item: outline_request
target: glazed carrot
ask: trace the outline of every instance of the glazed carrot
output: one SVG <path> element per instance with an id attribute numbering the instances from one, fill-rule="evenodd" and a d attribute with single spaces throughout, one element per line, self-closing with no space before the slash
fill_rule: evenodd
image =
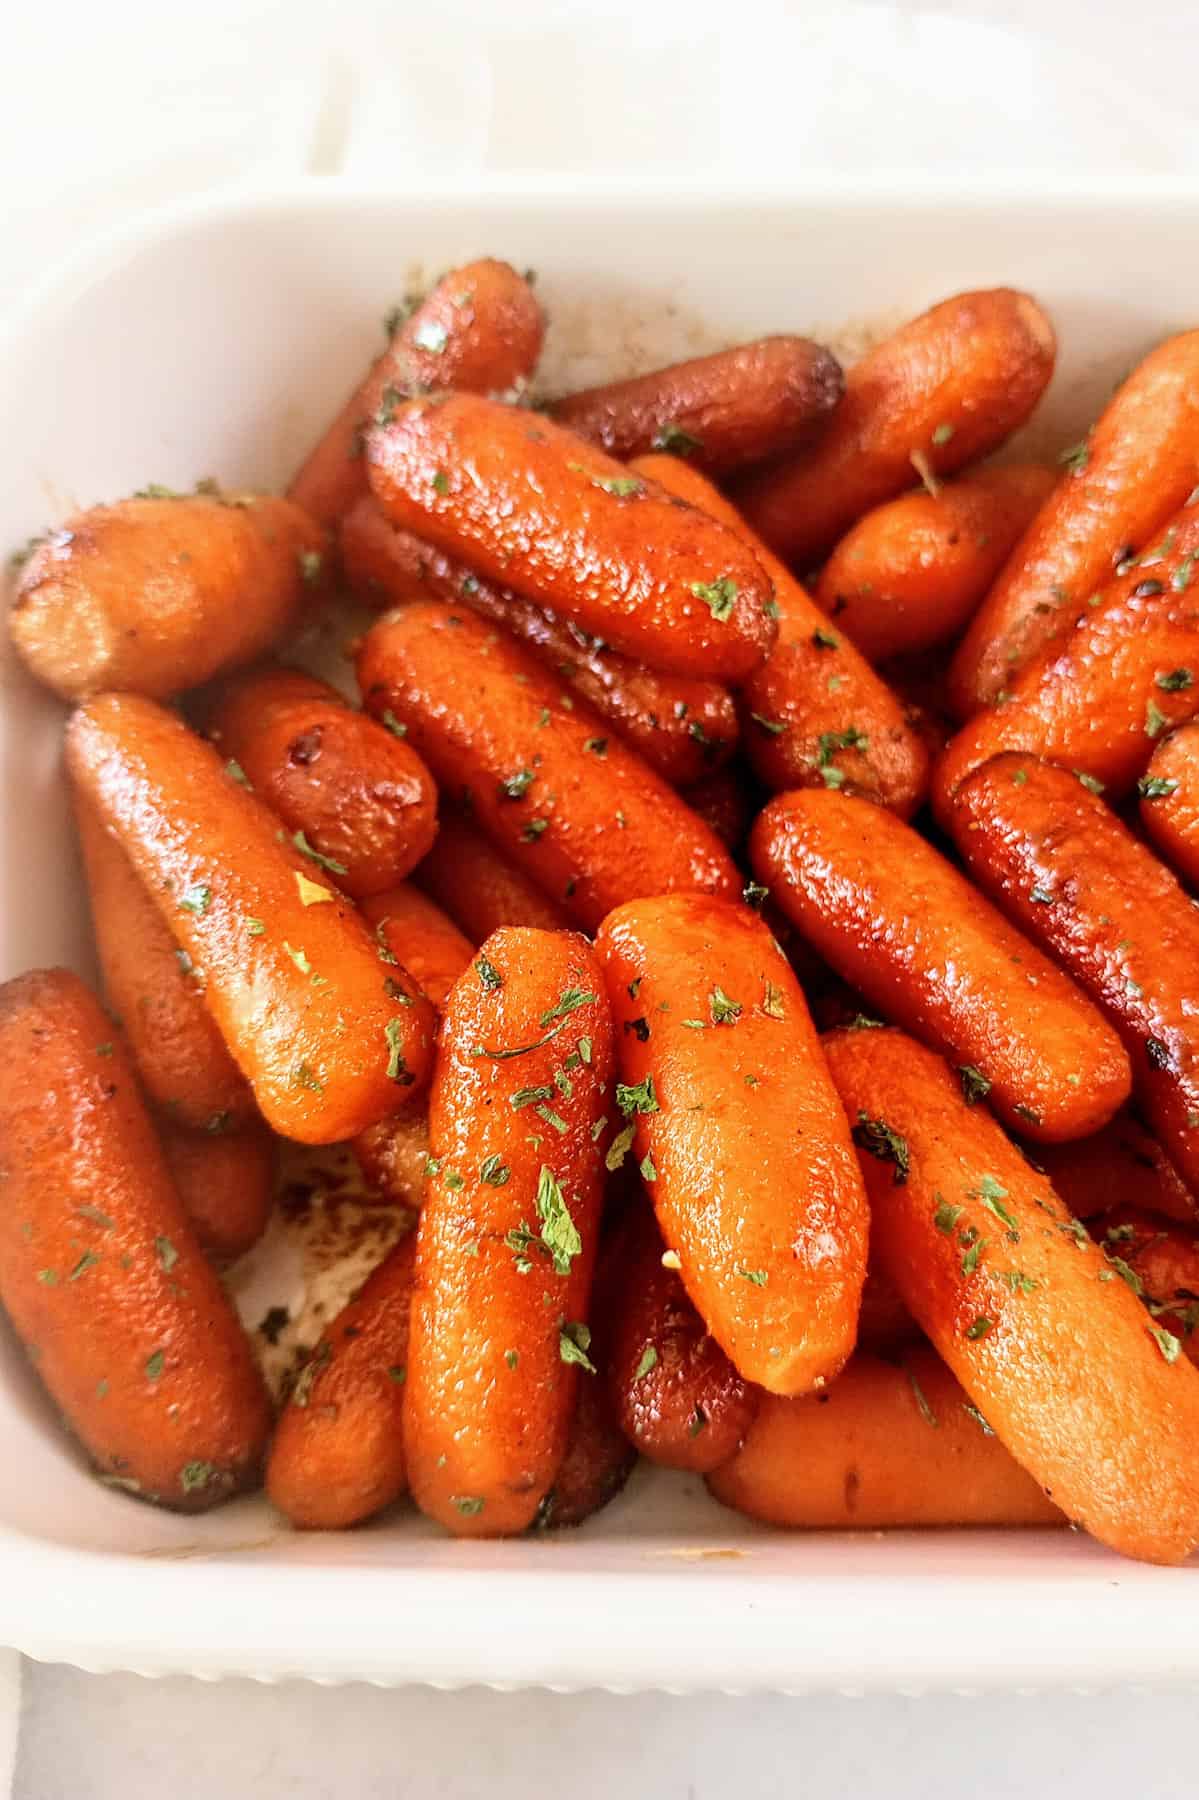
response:
<path id="1" fill-rule="evenodd" d="M 1180 1563 L 1199 1542 L 1199 1375 L 1180 1357 L 1178 1340 L 1158 1327 L 1057 1197 L 1048 1181 L 1034 1171 L 984 1108 L 968 1106 L 955 1075 L 939 1058 L 899 1032 L 836 1032 L 823 1042 L 834 1081 L 856 1129 L 877 1251 L 919 1324 L 1003 1444 L 1069 1518 L 1117 1551 L 1151 1562 Z"/>
<path id="2" fill-rule="evenodd" d="M 1103 1125 L 1128 1096 L 1131 1072 L 1115 1035 L 1075 985 L 911 828 L 848 796 L 808 791 L 779 796 L 761 814 L 751 834 L 750 856 L 758 878 L 815 949 L 878 1010 L 945 1054 L 958 1068 L 963 1088 L 973 1100 L 984 1097 L 1017 1130 L 1052 1141 L 1083 1136 Z"/>
<path id="3" fill-rule="evenodd" d="M 990 1527 L 1064 1524 L 1063 1516 L 987 1427 L 945 1364 L 929 1349 L 912 1349 L 896 1364 L 859 1352 L 827 1392 L 800 1399 L 765 1398 L 740 1453 L 708 1477 L 709 1488 L 720 1502 L 767 1524 L 800 1529 L 871 1529 L 951 1526 Z"/>
<path id="4" fill-rule="evenodd" d="M 160 1135 L 169 1172 L 200 1245 L 220 1264 L 233 1260 L 249 1249 L 264 1232 L 272 1207 L 276 1140 L 259 1123 L 251 1122 L 234 1130 L 200 1131 L 182 1129 L 169 1120 L 161 1124 Z"/>
<path id="5" fill-rule="evenodd" d="M 1199 884 L 1199 723 L 1191 723 L 1161 738 L 1138 785 L 1141 823 L 1160 853 L 1192 887 Z"/>
<path id="6" fill-rule="evenodd" d="M 745 750 L 758 777 L 772 790 L 811 785 L 849 785 L 908 818 L 922 801 L 929 775 L 929 758 L 902 705 L 838 627 L 833 627 L 799 582 L 750 531 L 731 504 L 696 471 L 671 457 L 641 458 L 635 467 L 695 506 L 704 508 L 746 540 L 773 582 L 779 618 L 779 642 L 769 656 L 746 680 L 741 689 Z"/>
<path id="7" fill-rule="evenodd" d="M 6 1074 L 0 1102 L 0 1298 L 39 1375 L 101 1473 L 129 1491 L 181 1511 L 201 1511 L 256 1482 L 269 1428 L 269 1406 L 247 1340 L 188 1223 L 137 1088 L 131 1061 L 111 1021 L 78 978 L 63 969 L 24 975 L 0 987 L 0 1054 Z"/>
<path id="8" fill-rule="evenodd" d="M 410 1232 L 383 1258 L 355 1299 L 342 1309 L 320 1338 L 280 1414 L 266 1469 L 267 1497 L 296 1527 L 335 1530 L 357 1524 L 404 1495 L 408 1485 L 402 1433 L 415 1257 L 415 1237 Z"/>
<path id="9" fill-rule="evenodd" d="M 388 417 L 406 394 L 451 388 L 481 392 L 520 391 L 535 367 L 544 339 L 545 319 L 528 282 L 506 263 L 488 257 L 448 272 L 406 319 L 390 330 L 388 344 L 293 479 L 288 496 L 323 524 L 333 525 L 366 489 L 362 436 L 371 423 Z"/>
<path id="10" fill-rule="evenodd" d="M 1127 1110 L 1123 1110 L 1096 1135 L 1064 1146 L 1038 1145 L 1035 1158 L 1074 1215 L 1087 1220 L 1126 1204 L 1182 1224 L 1193 1225 L 1199 1217 L 1199 1204 L 1158 1143 Z"/>
<path id="11" fill-rule="evenodd" d="M 602 1200 L 604 1118 L 612 1069 L 612 1032 L 600 971 L 586 941 L 577 934 L 508 929 L 493 934 L 449 998 L 429 1109 L 433 1163 L 419 1229 L 404 1428 L 411 1486 L 419 1507 L 458 1535 L 491 1536 L 518 1532 L 533 1521 L 564 1457 L 573 1415 L 576 1373 L 591 1380 L 587 1312 Z"/>
<path id="12" fill-rule="evenodd" d="M 1096 1221 L 1095 1236 L 1113 1267 L 1144 1302 L 1153 1320 L 1180 1340 L 1183 1351 L 1192 1363 L 1199 1363 L 1199 1339 L 1194 1334 L 1199 1321 L 1199 1247 L 1192 1218 L 1189 1228 L 1182 1228 L 1130 1205 L 1123 1205 Z"/>
<path id="13" fill-rule="evenodd" d="M 1037 465 L 1027 464 L 971 472 L 931 493 L 921 488 L 866 513 L 834 547 L 813 589 L 818 603 L 872 663 L 933 648 L 956 638 L 985 597 L 1012 548 L 1055 483 L 1054 472 Z"/>
<path id="14" fill-rule="evenodd" d="M 570 698 L 540 664 L 471 614 L 421 600 L 386 616 L 367 633 L 358 650 L 357 673 L 366 708 L 374 715 L 389 710 L 408 727 L 409 739 L 450 794 L 468 796 L 473 819 L 517 865 L 588 930 L 613 906 L 637 895 L 692 888 L 736 893 L 741 883 L 723 846 L 674 792 L 605 727 L 596 714 Z"/>
<path id="15" fill-rule="evenodd" d="M 375 1122 L 424 1081 L 429 1061 L 433 1013 L 398 965 L 384 967 L 367 928 L 324 878 L 320 865 L 291 848 L 267 809 L 224 771 L 218 754 L 166 709 L 134 695 L 100 696 L 77 711 L 67 728 L 67 769 L 102 824 L 128 855 L 176 940 L 205 981 L 205 999 L 269 1126 L 303 1143 L 335 1142 Z"/>
<path id="16" fill-rule="evenodd" d="M 76 795 L 76 818 L 85 864 L 94 933 L 106 997 L 121 1019 L 142 1085 L 151 1099 L 178 1125 L 217 1129 L 247 1121 L 255 1111 L 250 1089 L 226 1047 L 215 1020 L 204 1002 L 203 979 L 186 952 L 180 952 L 152 897 L 118 843 L 103 828 L 90 804 Z"/>
<path id="17" fill-rule="evenodd" d="M 547 411 L 559 423 L 622 461 L 653 451 L 671 452 L 714 474 L 777 456 L 816 435 L 841 399 L 845 384 L 841 367 L 830 351 L 806 337 L 772 336 L 622 380 L 567 395 L 553 402 Z"/>
<path id="18" fill-rule="evenodd" d="M 718 766 L 732 751 L 738 736 L 738 720 L 730 690 L 716 682 L 665 674 L 619 655 L 579 628 L 483 578 L 432 545 L 387 523 L 374 500 L 365 496 L 343 520 L 340 533 L 343 568 L 351 587 L 366 603 L 392 605 L 422 595 L 463 604 L 506 629 L 546 662 L 569 688 L 581 696 L 671 785 L 686 786 Z"/>
<path id="19" fill-rule="evenodd" d="M 323 586 L 324 534 L 298 507 L 273 496 L 136 498 L 75 515 L 34 549 L 22 570 L 9 620 L 16 650 L 34 675 L 65 699 L 80 699 L 110 687 L 164 698 L 257 658 L 295 628 Z"/>
<path id="20" fill-rule="evenodd" d="M 353 1154 L 367 1183 L 385 1204 L 416 1210 L 423 1204 L 429 1145 L 428 1118 L 424 1102 L 418 1099 L 405 1110 L 400 1110 L 356 1135 L 351 1142 Z"/>
<path id="21" fill-rule="evenodd" d="M 395 956 L 438 1010 L 443 1009 L 453 984 L 465 970 L 474 956 L 473 944 L 435 903 L 408 882 L 364 900 L 359 908 L 379 940 Z"/>
<path id="22" fill-rule="evenodd" d="M 1199 1031 L 1191 997 L 1199 988 L 1199 914 L 1175 879 L 1098 798 L 1066 772 L 1028 757 L 1005 755 L 982 767 L 958 789 L 952 824 L 957 844 L 973 876 L 1088 992 L 1119 1034 L 1131 1063 L 1139 1104 L 1153 1133 L 1192 1190 L 1199 1182 Z"/>
<path id="23" fill-rule="evenodd" d="M 758 664 L 774 642 L 771 583 L 745 544 L 708 516 L 674 504 L 662 491 L 545 417 L 474 396 L 457 394 L 409 402 L 398 410 L 392 422 L 369 433 L 366 451 L 368 479 L 382 510 L 393 525 L 419 534 L 486 577 L 551 610 L 628 656 L 671 673 L 708 680 L 740 680 Z"/>
<path id="24" fill-rule="evenodd" d="M 619 1105 L 627 1123 L 618 1144 L 633 1144 L 667 1248 L 677 1254 L 683 1285 L 711 1334 L 742 1376 L 776 1393 L 800 1393 L 832 1379 L 852 1349 L 866 1254 L 866 1213 L 846 1125 L 829 1082 L 799 984 L 764 923 L 748 908 L 696 894 L 630 902 L 607 917 L 596 941 L 618 1033 Z"/>
<path id="25" fill-rule="evenodd" d="M 1070 631 L 1074 620 L 1120 564 L 1150 547 L 1199 481 L 1199 330 L 1165 340 L 1137 367 L 1118 390 L 1084 442 L 1065 455 L 1069 467 L 1020 540 L 957 652 L 951 676 L 951 696 L 959 715 L 966 718 L 1012 685 L 1012 677 Z"/>
<path id="26" fill-rule="evenodd" d="M 740 847 L 750 826 L 758 801 L 747 770 L 727 766 L 685 790 L 683 797 L 688 806 L 729 850 L 735 853 Z"/>
<path id="27" fill-rule="evenodd" d="M 535 1520 L 537 1529 L 546 1530 L 578 1526 L 602 1508 L 621 1491 L 636 1461 L 636 1453 L 614 1420 L 605 1387 L 598 1380 L 579 1380 L 565 1453 Z"/>
<path id="28" fill-rule="evenodd" d="M 1028 418 L 1052 375 L 1057 347 L 1050 319 L 1030 296 L 1005 287 L 956 295 L 931 308 L 872 349 L 847 372 L 845 397 L 815 446 L 747 479 L 739 488 L 739 502 L 750 524 L 779 555 L 803 565 L 824 553 L 863 513 L 912 486 L 913 474 L 944 477 L 991 452 Z"/>
<path id="29" fill-rule="evenodd" d="M 521 926 L 549 930 L 569 928 L 570 920 L 563 906 L 545 896 L 514 862 L 509 860 L 460 815 L 443 805 L 436 841 L 412 879 L 444 909 L 470 940 L 477 945 L 502 926 Z"/>
<path id="30" fill-rule="evenodd" d="M 301 832 L 341 888 L 359 901 L 401 882 L 430 847 L 436 833 L 436 791 L 428 769 L 399 733 L 353 709 L 328 685 L 292 668 L 266 667 L 245 674 L 225 688 L 209 720 L 209 735 L 259 796 L 292 832 Z"/>
<path id="31" fill-rule="evenodd" d="M 920 1338 L 920 1333 L 896 1285 L 875 1254 L 868 1256 L 867 1270 L 858 1322 L 857 1345 L 859 1350 L 881 1355 L 888 1355 Z"/>
<path id="32" fill-rule="evenodd" d="M 953 739 L 935 771 L 933 796 L 943 823 L 948 817 L 955 788 L 969 771 L 1004 751 L 1027 751 L 1073 769 L 1117 794 L 1124 793 L 1144 770 L 1162 734 L 1199 711 L 1199 499 L 1179 513 L 1163 537 L 1134 568 L 1106 586 L 1067 637 L 1021 671 L 1003 703 L 972 718 Z"/>
<path id="33" fill-rule="evenodd" d="M 676 1270 L 661 1265 L 665 1247 L 651 1212 L 642 1203 L 622 1223 L 619 1239 L 621 1276 L 605 1331 L 607 1351 L 603 1373 L 612 1407 L 628 1440 L 652 1462 L 700 1473 L 716 1468 L 738 1450 L 757 1408 L 760 1393 L 737 1372 L 696 1311 Z"/>

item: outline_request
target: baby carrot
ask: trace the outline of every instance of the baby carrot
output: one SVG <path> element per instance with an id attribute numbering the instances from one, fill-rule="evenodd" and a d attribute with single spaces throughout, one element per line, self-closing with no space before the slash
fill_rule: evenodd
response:
<path id="1" fill-rule="evenodd" d="M 1199 723 L 1189 723 L 1161 738 L 1138 785 L 1141 825 L 1162 856 L 1192 887 L 1199 884 Z"/>
<path id="2" fill-rule="evenodd" d="M 748 770 L 734 766 L 727 766 L 685 790 L 684 797 L 688 806 L 734 855 L 739 851 L 760 800 Z"/>
<path id="3" fill-rule="evenodd" d="M 275 1165 L 275 1140 L 260 1123 L 251 1122 L 232 1130 L 198 1131 L 183 1129 L 168 1119 L 159 1130 L 168 1169 L 198 1241 L 218 1264 L 232 1261 L 249 1249 L 261 1236 L 271 1214 Z"/>
<path id="4" fill-rule="evenodd" d="M 473 943 L 478 945 L 502 926 L 521 926 L 549 930 L 569 928 L 570 920 L 565 908 L 542 893 L 515 862 L 508 859 L 460 814 L 443 805 L 435 844 L 414 873 L 414 882 L 438 904 Z"/>
<path id="5" fill-rule="evenodd" d="M 473 945 L 441 908 L 408 882 L 363 900 L 359 908 L 381 943 L 393 953 L 437 1010 L 443 1009 L 453 984 L 468 966 L 474 955 Z"/>
<path id="6" fill-rule="evenodd" d="M 1130 1205 L 1122 1205 L 1095 1222 L 1095 1237 L 1112 1265 L 1145 1304 L 1152 1319 L 1180 1340 L 1184 1354 L 1193 1363 L 1199 1363 L 1199 1339 L 1194 1334 L 1199 1321 L 1199 1242 L 1196 1238 L 1194 1219 L 1185 1228 Z"/>
<path id="7" fill-rule="evenodd" d="M 429 1148 L 428 1119 L 424 1101 L 419 1099 L 356 1135 L 351 1141 L 352 1151 L 367 1184 L 385 1204 L 415 1210 L 423 1204 Z"/>
<path id="8" fill-rule="evenodd" d="M 1126 1108 L 1098 1133 L 1066 1145 L 1037 1145 L 1035 1163 L 1043 1169 L 1066 1204 L 1077 1217 L 1090 1220 L 1125 1204 L 1189 1226 L 1199 1221 L 1199 1204 L 1159 1144 Z"/>
<path id="9" fill-rule="evenodd" d="M 599 1381 L 578 1381 L 575 1404 L 565 1453 L 534 1522 L 540 1531 L 578 1526 L 610 1502 L 622 1489 L 636 1461 L 636 1453 L 613 1418 L 606 1391 Z"/>

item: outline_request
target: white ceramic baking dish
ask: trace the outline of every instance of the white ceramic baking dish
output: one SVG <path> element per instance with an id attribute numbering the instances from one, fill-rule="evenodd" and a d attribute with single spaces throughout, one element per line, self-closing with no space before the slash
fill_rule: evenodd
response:
<path id="1" fill-rule="evenodd" d="M 1194 188 L 1006 193 L 956 189 L 597 189 L 538 182 L 408 194 L 320 186 L 191 206 L 108 243 L 55 280 L 17 324 L 0 353 L 0 416 L 5 421 L 0 546 L 14 546 L 74 505 L 119 495 L 152 480 L 182 486 L 213 472 L 232 485 L 279 484 L 379 341 L 379 317 L 414 274 L 488 251 L 536 268 L 555 326 L 548 360 L 557 379 L 584 378 L 764 331 L 814 329 L 845 343 L 959 288 L 1003 282 L 1030 287 L 1051 308 L 1062 338 L 1060 368 L 1038 435 L 1054 445 L 1076 436 L 1119 375 L 1160 334 L 1195 323 Z M 10 1337 L 0 1337 L 0 1637 L 34 1656 L 103 1669 L 428 1683 L 795 1691 L 1192 1682 L 1199 1673 L 1199 1569 L 1168 1572 L 1126 1564 L 1072 1533 L 788 1536 L 755 1529 L 709 1503 L 699 1482 L 637 1473 L 622 1497 L 580 1533 L 497 1544 L 450 1542 L 409 1513 L 347 1535 L 295 1535 L 259 1498 L 197 1520 L 155 1512 L 101 1486 L 88 1475 Z M 85 917 L 58 769 L 59 711 L 12 667 L 0 651 L 0 976 L 59 960 L 89 967 Z"/>

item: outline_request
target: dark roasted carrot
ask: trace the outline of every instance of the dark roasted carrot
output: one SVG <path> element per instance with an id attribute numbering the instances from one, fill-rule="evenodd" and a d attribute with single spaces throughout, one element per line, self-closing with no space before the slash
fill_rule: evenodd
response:
<path id="1" fill-rule="evenodd" d="M 275 1140 L 260 1123 L 250 1122 L 236 1129 L 188 1130 L 166 1120 L 159 1131 L 170 1174 L 199 1243 L 220 1265 L 242 1255 L 258 1240 L 265 1228 L 272 1209 L 275 1166 Z"/>
<path id="2" fill-rule="evenodd" d="M 1176 1336 L 1190 1362 L 1199 1364 L 1199 1339 L 1195 1334 L 1199 1319 L 1199 1241 L 1196 1237 L 1194 1218 L 1185 1228 L 1130 1205 L 1121 1205 L 1094 1222 L 1096 1240 L 1118 1274 L 1137 1293 L 1160 1328 Z"/>
<path id="3" fill-rule="evenodd" d="M 408 882 L 366 899 L 360 909 L 379 940 L 406 969 L 436 1008 L 443 1009 L 453 984 L 464 971 L 474 955 L 472 941 L 463 934 L 444 911 Z"/>
<path id="4" fill-rule="evenodd" d="M 0 1107 L 0 1299 L 43 1382 L 102 1474 L 123 1488 L 177 1510 L 201 1511 L 256 1482 L 269 1426 L 269 1405 L 246 1337 L 198 1244 L 171 1181 L 122 1040 L 111 1021 L 76 975 L 58 970 L 26 974 L 0 988 L 0 1051 L 6 1073 Z"/>
<path id="5" fill-rule="evenodd" d="M 280 1134 L 308 1143 L 335 1142 L 373 1123 L 418 1089 L 429 1069 L 433 1011 L 398 965 L 385 966 L 365 925 L 326 880 L 319 863 L 293 849 L 267 809 L 224 771 L 218 753 L 189 731 L 176 715 L 139 696 L 98 697 L 75 713 L 68 730 L 67 758 L 70 774 L 105 828 L 128 855 L 176 940 L 203 978 L 207 1003 L 267 1122 Z"/>
<path id="6" fill-rule="evenodd" d="M 540 1531 L 578 1526 L 605 1506 L 621 1491 L 636 1461 L 636 1453 L 614 1419 L 606 1390 L 599 1380 L 581 1380 L 577 1383 L 575 1405 L 565 1453 L 554 1477 L 553 1485 L 542 1502 L 535 1524 Z"/>
<path id="7" fill-rule="evenodd" d="M 660 489 L 544 417 L 468 394 L 406 403 L 389 425 L 371 431 L 366 449 L 370 487 L 391 524 L 417 533 L 488 578 L 559 614 L 629 657 L 678 675 L 724 681 L 741 679 L 760 662 L 775 640 L 770 581 L 747 545 L 705 514 L 675 504 Z"/>
<path id="8" fill-rule="evenodd" d="M 1037 1145 L 1034 1161 L 1043 1169 L 1071 1211 L 1079 1218 L 1092 1219 L 1125 1204 L 1186 1225 L 1199 1221 L 1199 1203 L 1160 1146 L 1127 1109 L 1118 1113 L 1106 1127 L 1092 1136 L 1067 1145 Z"/>
<path id="9" fill-rule="evenodd" d="M 475 945 L 483 942 L 494 931 L 508 925 L 550 930 L 569 928 L 571 921 L 564 907 L 543 894 L 515 862 L 506 857 L 457 811 L 443 805 L 437 838 L 432 849 L 414 873 L 414 882 L 440 905 Z"/>
<path id="10" fill-rule="evenodd" d="M 1138 785 L 1141 821 L 1147 834 L 1161 854 L 1191 887 L 1199 886 L 1199 722 L 1183 726 L 1161 738 Z"/>
<path id="11" fill-rule="evenodd" d="M 759 798 L 755 785 L 747 769 L 735 766 L 727 766 L 685 790 L 684 797 L 688 806 L 734 855 L 739 851 L 751 823 Z"/>
<path id="12" fill-rule="evenodd" d="M 936 305 L 872 349 L 847 372 L 845 397 L 815 446 L 747 479 L 739 488 L 739 502 L 752 526 L 778 554 L 804 565 L 824 553 L 864 512 L 910 487 L 914 474 L 934 478 L 951 474 L 990 452 L 1028 419 L 1055 367 L 1056 340 L 1049 318 L 1030 296 L 1005 287 L 957 295 Z"/>
<path id="13" fill-rule="evenodd" d="M 762 812 L 751 834 L 750 854 L 757 877 L 817 952 L 877 1009 L 948 1056 L 959 1068 L 963 1088 L 976 1098 L 985 1097 L 1016 1129 L 1050 1141 L 1082 1136 L 1101 1127 L 1129 1095 L 1129 1065 L 1112 1030 L 1079 990 L 913 829 L 844 795 L 808 791 L 779 796 Z"/>
<path id="14" fill-rule="evenodd" d="M 969 1107 L 954 1074 L 939 1058 L 899 1032 L 836 1032 L 824 1041 L 832 1075 L 854 1127 L 870 1199 L 872 1240 L 914 1316 L 1002 1443 L 1068 1517 L 1121 1553 L 1152 1562 L 1178 1563 L 1199 1543 L 1199 1375 L 1179 1354 L 1178 1340 L 1157 1326 L 1042 1177 L 1033 1170 L 983 1107 Z"/>
<path id="15" fill-rule="evenodd" d="M 350 1142 L 353 1154 L 368 1185 L 386 1204 L 418 1210 L 423 1202 L 429 1147 L 428 1117 L 424 1103 L 418 1099 L 407 1109 L 396 1112 L 356 1135 Z"/>

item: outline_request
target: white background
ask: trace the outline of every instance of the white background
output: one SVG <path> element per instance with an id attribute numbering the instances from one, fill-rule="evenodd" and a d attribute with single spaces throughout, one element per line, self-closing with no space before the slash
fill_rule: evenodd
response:
<path id="1" fill-rule="evenodd" d="M 6 22 L 0 140 L 5 226 L 0 248 L 0 306 L 12 305 L 53 260 L 117 218 L 215 184 L 342 171 L 410 180 L 422 171 L 544 167 L 599 173 L 633 167 L 680 172 L 986 170 L 1035 184 L 1038 173 L 1173 172 L 1195 163 L 1193 12 L 1164 0 L 965 0 L 948 13 L 872 0 L 839 9 L 780 4 L 595 6 L 488 0 L 210 1 L 188 8 L 121 0 L 75 5 L 42 0 Z M 1154 1695 L 732 1700 L 336 1690 L 101 1677 L 25 1665 L 20 1706 L 0 1667 L 0 1794 L 11 1748 L 17 1800 L 114 1800 L 168 1792 L 174 1800 L 400 1796 L 504 1800 L 539 1789 L 587 1800 L 619 1791 L 630 1800 L 884 1794 L 891 1800 L 1086 1793 L 1091 1800 L 1137 1791 L 1161 1800 L 1193 1790 L 1194 1697 Z"/>

